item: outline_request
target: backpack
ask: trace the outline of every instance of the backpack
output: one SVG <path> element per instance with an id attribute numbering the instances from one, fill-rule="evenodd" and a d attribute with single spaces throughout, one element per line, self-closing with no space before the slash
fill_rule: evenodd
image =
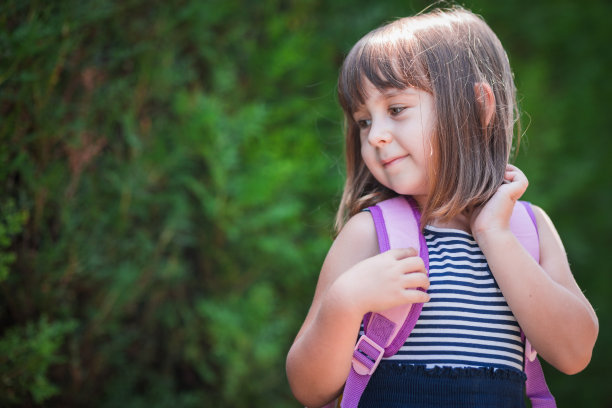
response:
<path id="1" fill-rule="evenodd" d="M 352 367 L 346 382 L 340 405 L 343 408 L 356 408 L 363 392 L 382 358 L 395 355 L 410 334 L 419 317 L 423 304 L 407 304 L 379 313 L 369 313 L 364 316 L 364 334 L 358 340 L 353 353 Z M 412 197 L 399 196 L 381 202 L 369 208 L 374 221 L 381 253 L 393 248 L 402 248 L 413 247 L 419 251 L 419 256 L 423 259 L 427 272 L 429 268 L 429 261 L 427 245 L 420 228 L 420 214 Z M 533 408 L 556 408 L 556 403 L 546 384 L 541 366 L 528 340 L 525 341 L 524 371 L 527 377 L 526 384 L 526 394 L 530 399 Z M 510 222 L 511 230 L 531 255 L 539 262 L 539 240 L 535 218 L 530 204 L 520 200 L 515 206 Z M 335 401 L 326 407 L 334 407 Z M 524 339 L 522 331 L 520 336 Z"/>

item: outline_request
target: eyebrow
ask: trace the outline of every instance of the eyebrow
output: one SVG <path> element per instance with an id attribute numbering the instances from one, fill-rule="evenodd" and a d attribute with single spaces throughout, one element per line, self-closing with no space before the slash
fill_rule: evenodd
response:
<path id="1" fill-rule="evenodd" d="M 383 95 L 388 97 L 398 95 L 406 92 L 412 95 L 416 95 L 416 89 L 412 87 L 407 87 L 403 89 L 394 88 L 390 88 L 384 89 L 380 91 Z"/>

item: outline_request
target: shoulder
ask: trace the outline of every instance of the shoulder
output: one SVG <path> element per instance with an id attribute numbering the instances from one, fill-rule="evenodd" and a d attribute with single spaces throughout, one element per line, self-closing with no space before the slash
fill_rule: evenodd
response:
<path id="1" fill-rule="evenodd" d="M 334 241 L 328 253 L 323 266 L 322 272 L 329 280 L 333 280 L 341 274 L 357 263 L 365 259 L 379 254 L 377 236 L 373 220 L 370 213 L 366 211 L 362 211 L 349 219 L 340 232 Z"/>
<path id="2" fill-rule="evenodd" d="M 538 230 L 539 235 L 541 240 L 558 239 L 561 244 L 560 238 L 552 221 L 546 212 L 540 207 L 534 204 L 530 204 L 531 208 L 532 208 Z"/>
<path id="3" fill-rule="evenodd" d="M 535 216 L 538 223 L 538 225 L 543 224 L 552 224 L 552 222 L 549 217 L 547 213 L 540 207 L 534 204 L 529 203 L 531 204 L 530 205 L 533 210 Z"/>
<path id="4" fill-rule="evenodd" d="M 360 234 L 375 234 L 374 223 L 370 211 L 361 211 L 350 218 L 341 230 L 339 236 L 344 234 L 345 235 Z"/>
<path id="5" fill-rule="evenodd" d="M 566 272 L 559 276 L 552 276 L 557 280 L 562 280 L 562 276 L 566 276 L 568 271 L 571 274 L 566 252 L 561 238 L 551 219 L 543 209 L 535 205 L 531 205 L 536 219 L 540 244 L 540 264 L 552 275 L 556 273 L 552 271 L 561 271 Z"/>
<path id="6" fill-rule="evenodd" d="M 513 220 L 516 215 L 517 223 L 527 223 L 532 224 L 534 222 L 539 235 L 542 231 L 546 234 L 547 231 L 554 230 L 554 225 L 544 210 L 538 206 L 529 202 L 516 202 L 513 214 Z M 521 208 L 522 206 L 522 211 L 516 211 Z M 529 211 L 532 213 L 528 216 Z"/>
<path id="7" fill-rule="evenodd" d="M 338 235 L 332 247 L 352 248 L 352 252 L 358 252 L 368 257 L 378 254 L 378 243 L 376 231 L 372 217 L 369 211 L 362 211 L 349 219 Z"/>
<path id="8" fill-rule="evenodd" d="M 350 218 L 344 226 L 332 244 L 323 263 L 314 297 L 311 311 L 316 311 L 320 305 L 321 297 L 336 280 L 339 277 L 353 266 L 362 261 L 378 254 L 378 243 L 373 220 L 369 212 L 364 211 L 357 214 Z"/>

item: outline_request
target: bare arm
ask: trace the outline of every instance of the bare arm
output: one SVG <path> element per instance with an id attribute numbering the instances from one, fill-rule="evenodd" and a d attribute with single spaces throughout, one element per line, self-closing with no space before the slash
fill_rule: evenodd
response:
<path id="1" fill-rule="evenodd" d="M 290 385 L 296 398 L 305 405 L 311 407 L 321 406 L 332 400 L 340 393 L 350 370 L 351 360 L 362 317 L 367 311 L 380 311 L 403 303 L 428 301 L 428 295 L 412 288 L 429 286 L 421 258 L 416 257 L 415 249 L 389 251 L 384 254 L 378 254 L 377 238 L 371 216 L 367 213 L 360 213 L 350 219 L 333 244 L 324 262 L 310 310 L 288 354 L 286 368 Z"/>
<path id="2" fill-rule="evenodd" d="M 583 370 L 589 363 L 598 332 L 598 320 L 592 307 L 578 286 L 572 274 L 567 257 L 560 238 L 554 226 L 543 210 L 534 207 L 540 240 L 540 264 L 532 258 L 509 229 L 509 218 L 514 204 L 527 186 L 527 180 L 519 171 L 510 176 L 511 182 L 499 188 L 501 193 L 496 194 L 480 213 L 482 218 L 473 231 L 475 237 L 486 257 L 492 272 L 509 305 L 527 337 L 542 357 L 562 372 L 572 374 Z M 498 222 L 494 222 L 492 217 L 495 212 Z"/>

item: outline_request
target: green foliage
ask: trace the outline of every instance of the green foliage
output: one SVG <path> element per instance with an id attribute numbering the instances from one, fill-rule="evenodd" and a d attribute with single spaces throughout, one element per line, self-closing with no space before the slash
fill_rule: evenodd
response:
<path id="1" fill-rule="evenodd" d="M 217 407 L 296 406 L 285 379 L 284 358 L 311 300 L 320 264 L 331 241 L 331 226 L 342 183 L 342 117 L 335 98 L 335 80 L 343 56 L 360 36 L 388 19 L 422 10 L 427 2 L 305 1 L 99 1 L 7 1 L 0 3 L 0 313 L 0 403 L 21 406 L 213 406 Z M 569 2 L 473 2 L 465 5 L 482 14 L 505 43 L 516 73 L 523 109 L 531 118 L 518 162 L 532 181 L 528 198 L 545 208 L 560 229 L 578 281 L 598 310 L 603 331 L 592 364 L 585 372 L 570 378 L 547 369 L 550 384 L 562 405 L 609 406 L 612 397 L 607 390 L 611 353 L 601 346 L 610 342 L 607 261 L 602 257 L 610 243 L 612 189 L 607 178 L 610 173 L 610 117 L 604 109 L 611 91 L 605 68 L 612 60 L 608 45 L 610 5 L 602 1 L 582 5 Z"/>
<path id="2" fill-rule="evenodd" d="M 67 337 L 76 327 L 76 321 L 55 322 L 51 323 L 44 317 L 35 322 L 31 321 L 27 323 L 25 327 L 12 327 L 6 331 L 0 341 L 0 349 L 3 353 L 0 357 L 0 379 L 3 392 L 0 398 L 2 406 L 20 401 L 30 395 L 35 403 L 41 403 L 59 392 L 58 387 L 50 383 L 47 377 L 47 371 L 52 364 L 57 364 L 65 362 L 58 354 L 58 350 Z"/>
<path id="3" fill-rule="evenodd" d="M 15 253 L 9 250 L 13 239 L 13 238 L 21 232 L 24 224 L 27 220 L 27 211 L 16 211 L 14 200 L 9 199 L 9 201 L 2 206 L 0 213 L 0 241 L 0 283 L 8 277 L 10 265 L 15 261 L 16 257 Z"/>

